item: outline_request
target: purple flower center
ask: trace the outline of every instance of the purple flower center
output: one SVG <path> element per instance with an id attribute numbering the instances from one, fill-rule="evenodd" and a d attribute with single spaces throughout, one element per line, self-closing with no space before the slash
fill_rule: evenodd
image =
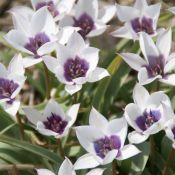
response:
<path id="1" fill-rule="evenodd" d="M 84 39 L 86 39 L 86 35 L 92 31 L 95 27 L 93 19 L 87 14 L 85 13 L 81 15 L 78 19 L 74 18 L 73 17 L 74 21 L 74 25 L 72 26 L 76 27 L 80 27 L 81 29 L 79 32 Z"/>
<path id="2" fill-rule="evenodd" d="M 121 153 L 119 149 L 121 148 L 121 141 L 119 137 L 115 135 L 113 135 L 109 137 L 107 136 L 106 136 L 103 138 L 99 139 L 94 142 L 94 148 L 96 153 L 99 157 L 103 159 L 108 153 L 109 152 L 112 150 L 117 149 L 115 150 L 119 150 L 119 152 L 117 156 L 119 156 Z"/>
<path id="3" fill-rule="evenodd" d="M 175 127 L 173 127 L 172 130 L 173 136 L 174 134 L 174 140 L 175 138 Z"/>
<path id="4" fill-rule="evenodd" d="M 139 19 L 141 18 L 136 18 L 131 21 L 131 25 L 133 29 L 136 33 L 143 32 L 144 32 L 151 35 L 152 34 L 154 34 L 153 24 L 153 20 L 151 18 L 143 17 L 144 18 Z"/>
<path id="5" fill-rule="evenodd" d="M 15 99 L 11 99 L 11 96 L 19 86 L 19 85 L 12 80 L 4 79 L 5 78 L 0 78 L 0 99 L 2 99 L 9 98 L 9 102 L 8 100 L 7 103 L 12 104 L 14 100 Z"/>
<path id="6" fill-rule="evenodd" d="M 139 128 L 143 131 L 147 130 L 148 128 L 152 126 L 152 125 L 160 120 L 161 116 L 161 115 L 160 111 L 156 110 L 150 110 L 149 112 L 145 111 L 142 116 L 140 116 L 135 120 L 137 121 L 135 121 Z"/>
<path id="7" fill-rule="evenodd" d="M 67 126 L 68 122 L 62 119 L 60 116 L 53 113 L 52 113 L 50 117 L 47 117 L 47 121 L 44 121 L 43 123 L 45 126 L 45 128 L 53 131 L 59 134 L 62 134 L 63 133 L 66 126 Z"/>
<path id="8" fill-rule="evenodd" d="M 30 37 L 32 38 L 29 38 L 29 42 L 27 44 L 26 43 L 24 47 L 28 50 L 32 52 L 36 57 L 36 58 L 40 57 L 37 53 L 37 51 L 41 46 L 50 41 L 49 37 L 44 33 L 39 33 L 37 34 L 36 34 L 34 38 Z"/>
<path id="9" fill-rule="evenodd" d="M 70 58 L 70 59 L 67 60 L 67 62 L 65 62 L 64 67 L 64 75 L 66 80 L 68 81 L 72 81 L 74 79 L 81 77 L 85 77 L 87 72 L 89 68 L 89 64 L 86 60 L 82 59 L 81 59 L 77 56 L 76 55 L 75 59 Z"/>
<path id="10" fill-rule="evenodd" d="M 47 7 L 49 11 L 52 15 L 54 17 L 58 16 L 59 14 L 58 10 L 57 10 L 55 5 L 53 1 L 49 1 L 47 2 L 41 2 L 37 3 L 35 9 L 36 7 L 36 11 L 37 10 L 45 6 L 47 6 Z"/>
<path id="11" fill-rule="evenodd" d="M 148 56 L 149 65 L 147 65 L 145 66 L 148 72 L 149 76 L 150 77 L 154 77 L 158 75 L 160 75 L 164 77 L 165 76 L 164 71 L 165 60 L 163 56 L 164 55 L 161 55 L 157 57 L 155 56 Z"/>

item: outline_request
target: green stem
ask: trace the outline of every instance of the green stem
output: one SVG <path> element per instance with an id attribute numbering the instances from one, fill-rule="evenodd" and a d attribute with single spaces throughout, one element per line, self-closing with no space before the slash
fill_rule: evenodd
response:
<path id="1" fill-rule="evenodd" d="M 60 139 L 57 139 L 58 149 L 60 155 L 64 160 L 65 156 L 65 155 L 63 147 Z"/>
<path id="2" fill-rule="evenodd" d="M 21 140 L 24 140 L 24 129 L 23 124 L 21 120 L 21 116 L 20 118 L 19 113 L 17 113 L 16 117 L 18 125 L 19 125 L 20 136 Z"/>
<path id="3" fill-rule="evenodd" d="M 150 137 L 150 150 L 151 148 L 150 155 L 150 164 L 151 166 L 150 165 L 152 173 L 154 173 L 154 168 L 155 154 L 155 143 L 153 135 L 151 136 Z"/>
<path id="4" fill-rule="evenodd" d="M 117 163 L 115 159 L 114 159 L 112 163 L 112 175 L 117 175 L 118 174 L 117 169 Z"/>
<path id="5" fill-rule="evenodd" d="M 44 63 L 43 63 L 45 75 L 45 79 L 46 91 L 46 98 L 49 99 L 50 99 L 50 78 L 48 69 Z"/>
<path id="6" fill-rule="evenodd" d="M 175 150 L 172 148 L 168 155 L 168 157 L 164 168 L 163 173 L 162 175 L 168 175 L 170 166 L 172 162 L 173 157 L 175 152 Z"/>

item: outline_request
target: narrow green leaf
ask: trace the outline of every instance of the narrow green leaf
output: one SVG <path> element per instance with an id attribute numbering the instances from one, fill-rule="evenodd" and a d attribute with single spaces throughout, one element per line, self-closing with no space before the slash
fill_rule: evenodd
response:
<path id="1" fill-rule="evenodd" d="M 30 143 L 24 141 L 20 141 L 16 139 L 3 135 L 0 135 L 0 142 L 6 143 L 13 146 L 24 149 L 25 150 L 40 156 L 49 160 L 53 162 L 59 164 L 57 163 L 61 162 L 61 160 L 56 154 L 48 150 L 38 146 L 30 144 Z"/>

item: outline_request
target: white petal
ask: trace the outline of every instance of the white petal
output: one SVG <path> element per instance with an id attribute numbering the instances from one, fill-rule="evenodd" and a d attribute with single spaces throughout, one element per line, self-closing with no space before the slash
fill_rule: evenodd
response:
<path id="1" fill-rule="evenodd" d="M 25 57 L 24 59 L 23 57 L 23 62 L 24 68 L 27 68 L 39 63 L 43 61 L 42 58 L 37 58 L 37 59 L 33 57 Z"/>
<path id="2" fill-rule="evenodd" d="M 31 2 L 33 9 L 37 10 L 36 9 L 36 5 L 39 3 L 43 2 L 43 0 L 31 0 Z"/>
<path id="3" fill-rule="evenodd" d="M 167 63 L 164 68 L 164 73 L 169 73 L 171 71 L 175 70 L 175 57 L 173 58 L 171 58 Z"/>
<path id="4" fill-rule="evenodd" d="M 160 91 L 156 92 L 155 92 L 151 94 L 147 101 L 147 105 L 149 106 L 150 105 L 152 107 L 157 108 L 163 103 L 169 107 L 171 107 L 171 103 L 169 98 L 164 92 Z"/>
<path id="5" fill-rule="evenodd" d="M 5 66 L 1 63 L 0 64 L 0 77 L 3 78 L 7 77 L 8 73 Z"/>
<path id="6" fill-rule="evenodd" d="M 60 44 L 64 44 L 62 45 L 66 44 L 72 35 L 74 31 L 75 33 L 76 29 L 76 28 L 68 26 L 66 27 L 61 28 L 59 32 L 58 33 L 57 37 Z"/>
<path id="7" fill-rule="evenodd" d="M 28 42 L 28 37 L 23 33 L 21 32 L 23 31 L 14 30 L 12 30 L 8 32 L 4 37 L 10 45 L 11 45 L 16 49 L 29 54 L 33 54 L 32 52 L 24 48 L 25 44 L 29 43 Z"/>
<path id="8" fill-rule="evenodd" d="M 82 85 L 76 84 L 78 85 L 67 85 L 65 86 L 65 90 L 70 94 L 72 95 L 77 92 L 82 88 Z"/>
<path id="9" fill-rule="evenodd" d="M 147 140 L 149 136 L 149 135 L 142 134 L 136 131 L 134 131 L 128 134 L 128 139 L 130 143 L 137 144 L 141 143 Z"/>
<path id="10" fill-rule="evenodd" d="M 142 115 L 142 112 L 138 105 L 131 103 L 129 104 L 125 107 L 125 111 L 124 115 L 126 119 L 130 126 L 131 126 L 136 130 L 141 132 L 142 131 L 137 125 L 135 121 L 137 118 L 138 117 Z"/>
<path id="11" fill-rule="evenodd" d="M 79 159 L 75 162 L 74 167 L 75 170 L 85 169 L 97 167 L 99 164 L 99 162 L 94 158 L 95 157 L 91 154 L 88 153 L 84 155 L 78 158 Z"/>
<path id="12" fill-rule="evenodd" d="M 19 85 L 17 89 L 12 93 L 11 97 L 12 99 L 16 97 L 19 93 L 23 86 L 26 79 L 27 78 L 23 76 L 19 76 L 14 74 L 9 74 L 7 78 L 14 81 L 15 82 Z"/>
<path id="13" fill-rule="evenodd" d="M 80 105 L 81 104 L 75 104 L 71 106 L 69 110 L 68 110 L 66 114 L 67 114 L 67 118 L 68 116 L 70 120 L 69 121 L 68 126 L 72 126 L 76 120 L 77 118 L 78 113 Z"/>
<path id="14" fill-rule="evenodd" d="M 159 50 L 159 51 L 164 57 L 166 60 L 168 57 L 170 52 L 172 40 L 172 32 L 170 28 L 169 30 L 167 30 L 158 36 L 158 38 L 156 44 Z"/>
<path id="15" fill-rule="evenodd" d="M 51 72 L 56 73 L 56 71 L 58 67 L 58 65 L 59 63 L 57 59 L 51 56 L 45 56 L 44 55 L 43 60 L 47 67 Z"/>
<path id="16" fill-rule="evenodd" d="M 53 130 L 45 129 L 45 128 L 44 124 L 41 122 L 37 122 L 37 129 L 40 134 L 47 136 L 55 136 L 55 138 L 58 134 L 58 133 L 51 131 Z"/>
<path id="17" fill-rule="evenodd" d="M 111 135 L 116 135 L 120 137 L 121 142 L 121 146 L 122 148 L 126 139 L 128 129 L 128 125 L 126 119 L 123 117 L 120 118 L 114 119 L 109 122 L 107 130 L 108 130 L 108 133 L 106 134 Z"/>
<path id="18" fill-rule="evenodd" d="M 99 168 L 95 168 L 97 169 L 94 169 L 88 172 L 86 175 L 102 175 L 105 169 Z"/>
<path id="19" fill-rule="evenodd" d="M 86 47 L 88 48 L 84 48 L 81 52 L 79 56 L 84 59 L 89 63 L 89 69 L 87 73 L 88 74 L 89 72 L 94 70 L 97 66 L 99 59 L 99 49 L 92 47 Z"/>
<path id="20" fill-rule="evenodd" d="M 170 85 L 175 86 L 175 74 L 169 74 L 171 75 L 167 75 L 166 77 L 159 80 L 160 82 Z"/>
<path id="21" fill-rule="evenodd" d="M 76 7 L 75 12 L 76 17 L 80 17 L 81 15 L 85 13 L 92 17 L 92 19 L 97 18 L 98 12 L 98 1 L 96 0 L 79 0 Z"/>
<path id="22" fill-rule="evenodd" d="M 154 4 L 147 7 L 149 8 L 146 8 L 146 12 L 145 13 L 149 15 L 147 16 L 149 16 L 153 19 L 155 19 L 153 20 L 157 23 L 158 18 L 160 14 L 161 7 L 161 3 L 156 3 L 158 4 Z"/>
<path id="23" fill-rule="evenodd" d="M 67 46 L 68 47 L 73 50 L 77 53 L 78 53 L 86 47 L 85 41 L 84 40 L 80 34 L 75 31 L 71 36 L 68 41 Z"/>
<path id="24" fill-rule="evenodd" d="M 136 8 L 140 10 L 144 10 L 148 5 L 146 0 L 136 0 L 134 6 Z"/>
<path id="25" fill-rule="evenodd" d="M 38 174 L 39 175 L 56 175 L 54 173 L 49 170 L 45 169 L 36 169 L 36 170 Z"/>
<path id="26" fill-rule="evenodd" d="M 106 118 L 101 114 L 93 107 L 90 113 L 89 119 L 89 123 L 90 125 L 95 127 L 101 130 L 105 129 L 103 130 L 105 130 L 106 127 L 107 129 L 108 123 L 108 122 Z"/>
<path id="27" fill-rule="evenodd" d="M 122 27 L 121 27 L 118 29 L 112 32 L 111 35 L 115 37 L 124 38 L 131 39 L 135 39 L 137 38 L 133 38 L 133 35 L 131 31 L 129 26 L 128 26 L 126 22 L 125 25 Z"/>
<path id="28" fill-rule="evenodd" d="M 76 58 L 74 57 L 78 54 L 76 53 L 75 55 L 75 50 L 73 50 L 63 45 L 59 44 L 57 44 L 56 49 L 57 58 L 59 58 L 59 61 L 62 66 L 64 66 L 64 64 L 67 60 L 71 58 Z"/>
<path id="29" fill-rule="evenodd" d="M 10 73 L 16 74 L 23 75 L 25 70 L 24 71 L 23 60 L 21 54 L 18 54 L 14 56 L 10 62 L 8 68 L 8 74 L 12 74 Z"/>
<path id="30" fill-rule="evenodd" d="M 118 150 L 111 150 L 113 151 L 108 152 L 104 159 L 103 158 L 103 163 L 101 164 L 105 165 L 111 163 L 116 157 L 118 153 Z"/>
<path id="31" fill-rule="evenodd" d="M 26 6 L 16 6 L 14 7 L 9 11 L 12 15 L 13 24 L 15 29 L 20 30 L 28 36 L 30 33 L 30 22 L 32 17 L 34 13 L 34 10 Z"/>
<path id="32" fill-rule="evenodd" d="M 142 111 L 145 107 L 146 102 L 149 97 L 150 96 L 148 92 L 144 87 L 139 84 L 136 84 L 133 91 L 133 97 L 134 101 L 141 109 Z"/>
<path id="33" fill-rule="evenodd" d="M 158 75 L 154 77 L 149 77 L 148 74 L 147 69 L 143 67 L 143 69 L 142 67 L 138 73 L 138 78 L 139 82 L 141 85 L 145 85 L 150 83 L 157 79 L 162 78 L 160 77 L 162 76 Z"/>
<path id="34" fill-rule="evenodd" d="M 172 131 L 172 128 L 174 128 L 175 122 L 175 116 L 173 110 L 172 113 L 169 115 L 171 115 L 171 119 L 170 119 L 166 122 L 164 126 L 165 126 L 165 131 L 168 137 L 173 141 L 174 141 L 174 135 Z"/>
<path id="35" fill-rule="evenodd" d="M 7 113 L 8 113 L 13 116 L 15 116 L 17 113 L 19 109 L 20 105 L 20 101 L 13 101 L 13 103 L 11 104 L 5 103 L 7 102 L 1 103 L 1 105 Z"/>
<path id="36" fill-rule="evenodd" d="M 38 33 L 42 32 L 46 32 L 46 34 L 56 34 L 56 25 L 54 20 L 52 16 L 48 10 L 47 11 L 47 7 L 43 7 L 36 11 L 31 20 L 31 26 L 32 34 L 35 35 Z"/>
<path id="37" fill-rule="evenodd" d="M 128 53 L 123 53 L 119 55 L 121 55 L 121 56 L 128 65 L 135 70 L 138 71 L 145 65 L 146 65 L 146 63 L 138 54 Z"/>
<path id="38" fill-rule="evenodd" d="M 36 125 L 38 121 L 43 121 L 44 119 L 45 118 L 41 115 L 42 114 L 33 108 L 31 107 L 27 107 L 23 109 L 23 110 L 29 121 L 35 125 Z"/>
<path id="39" fill-rule="evenodd" d="M 51 41 L 53 42 L 48 42 L 42 45 L 37 51 L 37 52 L 39 55 L 43 55 L 48 54 L 54 51 L 56 47 L 56 41 Z"/>
<path id="40" fill-rule="evenodd" d="M 59 4 L 57 6 L 58 11 L 61 13 L 69 13 L 71 10 L 76 0 L 60 0 Z"/>
<path id="41" fill-rule="evenodd" d="M 67 175 L 65 174 L 70 175 L 75 175 L 75 171 L 73 170 L 73 166 L 69 159 L 67 158 L 66 158 L 61 165 L 58 172 L 58 175 Z"/>
<path id="42" fill-rule="evenodd" d="M 74 25 L 74 21 L 72 16 L 68 15 L 65 16 L 65 17 L 60 20 L 59 25 L 61 27 L 69 26 L 73 26 Z"/>
<path id="43" fill-rule="evenodd" d="M 157 47 L 156 47 L 154 42 L 150 36 L 148 34 L 141 32 L 140 35 L 140 41 L 139 39 L 141 49 L 143 54 L 145 58 L 146 60 L 147 58 L 147 62 L 151 64 L 150 56 L 157 57 L 159 56 L 159 53 Z"/>
<path id="44" fill-rule="evenodd" d="M 106 31 L 107 27 L 108 26 L 103 23 L 104 22 L 99 21 L 95 21 L 95 25 L 94 23 L 95 27 L 95 29 L 94 29 L 90 32 L 88 33 L 87 37 L 94 37 L 100 35 Z"/>
<path id="45" fill-rule="evenodd" d="M 100 20 L 104 23 L 106 23 L 110 21 L 112 19 L 116 12 L 116 7 L 113 5 L 109 5 L 111 6 L 106 6 L 99 10 L 99 15 L 98 16 L 99 20 Z"/>
<path id="46" fill-rule="evenodd" d="M 174 14 L 175 14 L 175 7 L 170 7 L 172 8 L 167 9 Z"/>
<path id="47" fill-rule="evenodd" d="M 130 20 L 135 18 L 139 16 L 139 10 L 136 9 L 132 7 L 126 6 L 122 6 L 118 4 L 116 4 L 116 9 L 117 7 L 116 12 L 118 17 L 120 21 L 125 22 L 130 21 Z"/>
<path id="48" fill-rule="evenodd" d="M 93 72 L 89 75 L 88 79 L 88 82 L 95 82 L 100 80 L 104 78 L 105 77 L 110 76 L 109 72 L 106 70 L 107 69 L 97 67 L 94 71 L 91 71 Z"/>
<path id="49" fill-rule="evenodd" d="M 129 144 L 130 145 L 125 145 L 121 150 L 121 156 L 117 157 L 118 160 L 124 160 L 134 156 L 140 153 L 141 152 L 136 146 Z"/>
<path id="50" fill-rule="evenodd" d="M 51 101 L 50 99 L 47 105 L 44 110 L 43 115 L 44 118 L 46 119 L 46 118 L 51 116 L 53 114 L 59 115 L 62 119 L 65 119 L 65 115 L 63 109 L 61 107 L 55 100 L 51 99 Z"/>
<path id="51" fill-rule="evenodd" d="M 76 135 L 80 143 L 84 149 L 90 153 L 95 153 L 94 147 L 94 143 L 93 142 L 99 139 L 104 137 L 104 134 L 97 128 L 93 126 L 80 126 L 75 128 L 76 132 Z"/>

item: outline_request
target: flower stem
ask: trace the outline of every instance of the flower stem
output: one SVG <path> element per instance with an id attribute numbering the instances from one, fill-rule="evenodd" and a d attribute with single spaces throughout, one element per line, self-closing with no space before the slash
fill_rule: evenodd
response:
<path id="1" fill-rule="evenodd" d="M 117 175 L 118 174 L 117 167 L 117 161 L 114 159 L 112 163 L 112 175 Z"/>
<path id="2" fill-rule="evenodd" d="M 151 168 L 152 174 L 154 172 L 154 168 L 155 154 L 155 143 L 153 135 L 151 135 L 150 138 L 150 150 L 151 148 L 150 155 L 150 160 Z"/>
<path id="3" fill-rule="evenodd" d="M 20 118 L 19 113 L 17 113 L 16 117 L 18 125 L 19 125 L 20 136 L 21 140 L 24 140 L 24 129 L 23 124 L 21 120 L 21 116 Z"/>
<path id="4" fill-rule="evenodd" d="M 172 162 L 173 157 L 175 152 L 175 150 L 172 148 L 168 155 L 168 157 L 163 171 L 163 175 L 168 175 L 170 166 Z"/>
<path id="5" fill-rule="evenodd" d="M 46 98 L 49 99 L 50 99 L 50 78 L 48 69 L 44 63 L 43 63 L 45 75 L 45 79 L 46 91 Z"/>
<path id="6" fill-rule="evenodd" d="M 63 147 L 60 139 L 57 139 L 58 149 L 60 155 L 64 160 L 65 155 Z"/>

